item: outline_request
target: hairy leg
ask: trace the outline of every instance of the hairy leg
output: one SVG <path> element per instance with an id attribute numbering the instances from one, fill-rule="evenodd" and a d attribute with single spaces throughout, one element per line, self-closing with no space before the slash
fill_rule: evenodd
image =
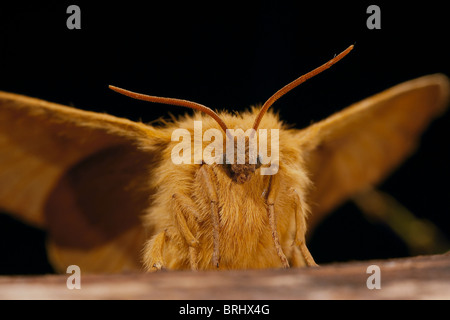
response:
<path id="1" fill-rule="evenodd" d="M 205 187 L 206 192 L 210 202 L 211 214 L 211 218 L 213 229 L 213 250 L 212 263 L 214 267 L 219 268 L 220 254 L 219 228 L 220 224 L 218 209 L 217 204 L 218 200 L 216 187 L 213 182 L 215 178 L 212 169 L 209 165 L 203 165 L 198 172 L 198 177 Z"/>
<path id="2" fill-rule="evenodd" d="M 172 196 L 175 205 L 173 205 L 176 224 L 178 230 L 183 237 L 189 247 L 190 266 L 193 271 L 198 269 L 197 253 L 198 241 L 194 235 L 193 235 L 189 225 L 194 226 L 196 223 L 195 219 L 197 215 L 194 202 L 187 196 L 181 193 L 177 193 Z"/>
<path id="3" fill-rule="evenodd" d="M 278 179 L 274 176 L 272 176 L 270 182 L 267 200 L 266 200 L 268 208 L 268 216 L 272 234 L 272 238 L 275 246 L 276 251 L 284 268 L 289 268 L 289 263 L 284 253 L 280 244 L 277 230 L 276 219 L 274 209 L 274 205 L 276 197 L 279 191 L 279 186 Z"/>
<path id="4" fill-rule="evenodd" d="M 144 266 L 147 271 L 157 271 L 162 270 L 165 264 L 163 257 L 163 251 L 166 235 L 166 231 L 163 231 L 153 237 L 146 243 L 144 253 L 143 260 Z"/>
<path id="5" fill-rule="evenodd" d="M 296 190 L 292 188 L 291 190 L 294 202 L 295 202 L 296 208 L 295 220 L 296 224 L 296 231 L 295 238 L 293 244 L 298 247 L 303 258 L 307 266 L 317 266 L 313 258 L 306 245 L 305 237 L 306 231 L 306 216 L 304 210 L 303 211 L 304 206 L 302 202 L 301 196 L 299 194 Z"/>

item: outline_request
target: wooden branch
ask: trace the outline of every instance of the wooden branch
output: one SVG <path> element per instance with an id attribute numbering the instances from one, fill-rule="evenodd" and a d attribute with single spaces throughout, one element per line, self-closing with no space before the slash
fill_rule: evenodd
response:
<path id="1" fill-rule="evenodd" d="M 281 270 L 210 271 L 206 272 L 177 271 L 150 273 L 136 273 L 109 275 L 91 275 L 81 274 L 81 289 L 68 289 L 66 283 L 69 275 L 19 276 L 0 276 L 0 299 L 185 299 L 189 300 L 198 299 L 450 299 L 450 252 L 442 255 L 422 256 L 410 258 L 329 264 L 318 268 L 304 268 Z M 367 289 L 367 280 L 372 274 L 367 272 L 369 265 L 377 265 L 380 269 L 380 279 L 381 289 Z"/>

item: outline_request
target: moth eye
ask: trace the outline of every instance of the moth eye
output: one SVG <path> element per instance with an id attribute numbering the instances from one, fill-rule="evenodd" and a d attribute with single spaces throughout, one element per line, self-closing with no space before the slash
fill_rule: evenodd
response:
<path id="1" fill-rule="evenodd" d="M 262 165 L 262 160 L 260 155 L 259 154 L 257 158 L 256 169 L 257 169 L 261 167 Z"/>

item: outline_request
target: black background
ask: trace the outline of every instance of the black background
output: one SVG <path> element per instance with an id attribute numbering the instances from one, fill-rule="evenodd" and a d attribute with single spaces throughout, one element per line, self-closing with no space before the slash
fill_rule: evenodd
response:
<path id="1" fill-rule="evenodd" d="M 448 25 L 445 7 L 429 1 L 419 4 L 415 2 L 392 3 L 359 1 L 356 5 L 339 2 L 314 4 L 270 2 L 247 3 L 213 2 L 207 4 L 177 3 L 157 4 L 133 2 L 38 2 L 30 3 L 0 4 L 0 90 L 18 93 L 83 109 L 108 113 L 121 117 L 149 122 L 163 116 L 187 112 L 182 108 L 144 103 L 120 96 L 106 88 L 108 83 L 147 94 L 193 100 L 215 109 L 242 110 L 254 104 L 263 102 L 282 86 L 327 61 L 353 43 L 356 48 L 338 64 L 286 95 L 273 106 L 284 120 L 301 128 L 320 120 L 350 104 L 398 83 L 427 74 L 441 72 L 449 75 L 448 51 L 447 47 Z M 379 187 L 393 196 L 417 216 L 431 220 L 450 238 L 449 216 L 450 211 L 448 182 L 450 178 L 448 138 L 450 134 L 450 114 L 436 120 L 424 135 L 420 150 Z M 318 263 L 403 256 L 409 255 L 407 248 L 397 236 L 384 225 L 368 220 L 350 203 L 346 203 L 321 225 L 311 239 L 310 250 Z M 45 273 L 53 271 L 46 261 L 44 247 L 45 233 L 26 226 L 6 215 L 0 215 L 0 273 Z M 370 30 L 366 27 L 367 7 L 376 3 L 381 9 L 381 30 Z M 81 30 L 67 30 L 67 6 L 77 3 L 81 9 Z"/>

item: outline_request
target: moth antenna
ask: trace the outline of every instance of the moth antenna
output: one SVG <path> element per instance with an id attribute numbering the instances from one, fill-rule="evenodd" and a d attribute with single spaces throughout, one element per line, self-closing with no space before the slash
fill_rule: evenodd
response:
<path id="1" fill-rule="evenodd" d="M 110 85 L 109 86 L 110 89 L 126 96 L 139 100 L 158 103 L 180 106 L 198 110 L 207 114 L 213 118 L 220 126 L 226 133 L 227 127 L 226 125 L 216 112 L 209 108 L 201 104 L 187 100 L 172 98 L 161 97 L 153 96 L 137 93 L 124 89 Z"/>
<path id="2" fill-rule="evenodd" d="M 304 75 L 303 75 L 285 86 L 279 90 L 268 99 L 264 104 L 260 112 L 256 118 L 254 123 L 253 128 L 256 131 L 264 115 L 269 108 L 271 106 L 281 97 L 302 83 L 318 74 L 327 69 L 336 63 L 349 53 L 353 49 L 354 45 L 351 45 L 345 50 L 326 63 Z"/>

